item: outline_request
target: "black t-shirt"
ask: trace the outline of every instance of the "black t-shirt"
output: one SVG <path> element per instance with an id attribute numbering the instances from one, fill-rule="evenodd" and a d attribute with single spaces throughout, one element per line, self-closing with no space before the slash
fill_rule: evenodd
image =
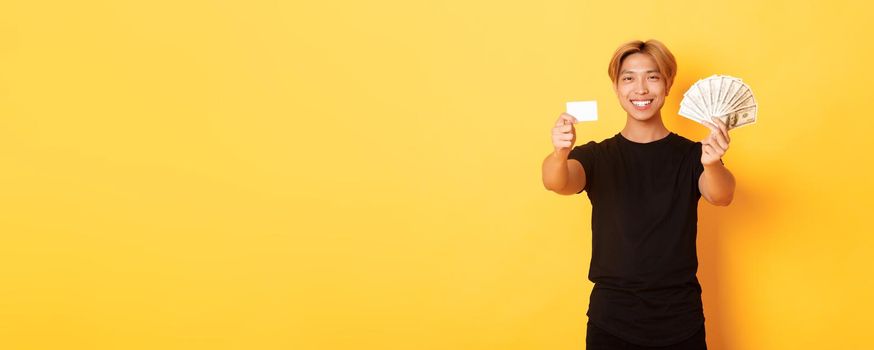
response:
<path id="1" fill-rule="evenodd" d="M 592 204 L 592 254 L 589 277 L 594 284 L 587 314 L 594 325 L 630 342 L 645 346 L 664 346 L 680 342 L 695 334 L 704 323 L 701 287 L 696 275 L 698 264 L 696 246 L 697 224 L 697 204 L 700 197 L 698 180 L 703 171 L 701 160 L 701 144 L 671 132 L 667 137 L 647 143 L 639 143 L 626 139 L 621 133 L 597 143 L 593 141 L 574 147 L 569 154 L 569 159 L 576 159 L 582 164 L 586 174 L 586 191 Z"/>

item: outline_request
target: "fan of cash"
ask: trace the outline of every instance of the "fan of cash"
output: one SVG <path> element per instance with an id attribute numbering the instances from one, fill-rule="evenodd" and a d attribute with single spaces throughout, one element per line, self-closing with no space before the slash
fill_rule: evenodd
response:
<path id="1" fill-rule="evenodd" d="M 729 130 L 741 126 L 756 123 L 757 105 L 751 89 L 741 79 L 724 75 L 715 75 L 696 81 L 685 94 L 680 104 L 679 114 L 685 117 L 702 124 L 706 123 L 713 125 L 710 117 L 716 117 L 725 122 Z"/>

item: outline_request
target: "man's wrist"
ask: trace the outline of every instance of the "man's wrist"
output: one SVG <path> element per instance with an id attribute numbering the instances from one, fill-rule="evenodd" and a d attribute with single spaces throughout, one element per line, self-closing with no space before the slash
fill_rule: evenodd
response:
<path id="1" fill-rule="evenodd" d="M 570 152 L 570 151 L 569 147 L 565 149 L 554 149 L 552 156 L 559 159 L 566 160 L 567 160 Z"/>
<path id="2" fill-rule="evenodd" d="M 710 164 L 703 164 L 705 170 L 710 169 L 717 169 L 725 167 L 723 163 L 720 158 L 720 160 L 714 163 Z"/>

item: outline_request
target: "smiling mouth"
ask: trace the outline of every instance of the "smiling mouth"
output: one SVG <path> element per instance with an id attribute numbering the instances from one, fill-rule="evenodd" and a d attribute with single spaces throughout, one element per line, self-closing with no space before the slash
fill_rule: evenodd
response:
<path id="1" fill-rule="evenodd" d="M 643 107 L 647 106 L 653 102 L 653 99 L 650 99 L 646 100 L 631 100 L 631 103 L 638 107 Z"/>

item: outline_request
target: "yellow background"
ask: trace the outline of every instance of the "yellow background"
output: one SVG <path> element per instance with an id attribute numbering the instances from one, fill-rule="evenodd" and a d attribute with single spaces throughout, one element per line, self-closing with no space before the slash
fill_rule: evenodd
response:
<path id="1" fill-rule="evenodd" d="M 605 71 L 612 51 L 625 40 L 656 38 L 666 42 L 679 60 L 679 76 L 663 110 L 667 128 L 695 141 L 704 138 L 708 129 L 675 115 L 683 92 L 698 79 L 717 73 L 738 76 L 751 85 L 760 105 L 759 123 L 732 131 L 732 145 L 724 160 L 739 181 L 734 202 L 729 208 L 700 203 L 699 256 L 710 349 L 870 349 L 874 340 L 872 185 L 872 10 L 859 2 L 727 1 L 628 2 L 382 1 L 127 1 L 3 1 L 0 8 L 0 347 L 6 349 L 580 349 L 584 347 L 590 251 L 590 205 L 585 196 L 559 196 L 542 188 L 540 162 L 551 150 L 550 129 L 568 100 L 597 99 L 600 121 L 577 125 L 578 141 L 601 140 L 617 133 L 626 121 Z"/>

